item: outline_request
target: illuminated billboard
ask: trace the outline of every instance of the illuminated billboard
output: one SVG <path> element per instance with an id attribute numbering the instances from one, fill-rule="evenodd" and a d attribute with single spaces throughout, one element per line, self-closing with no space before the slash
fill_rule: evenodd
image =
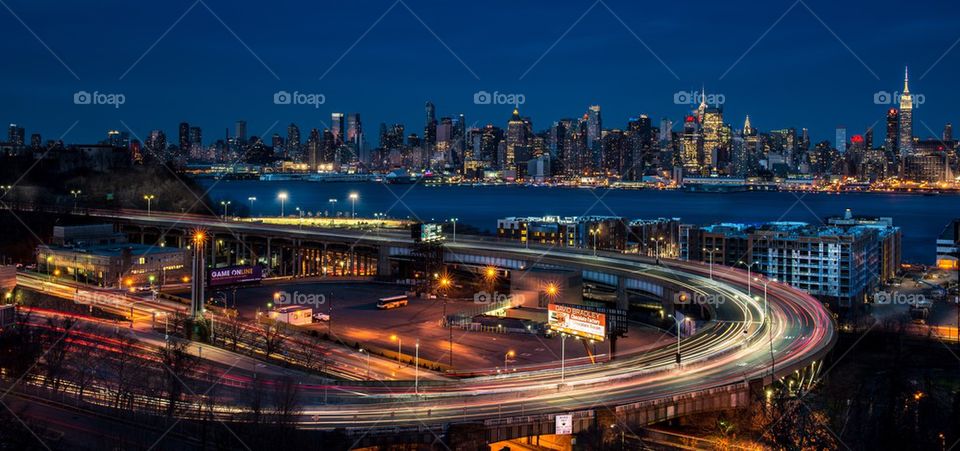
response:
<path id="1" fill-rule="evenodd" d="M 411 226 L 411 236 L 415 242 L 432 242 L 441 241 L 444 239 L 441 224 L 431 223 L 416 223 Z"/>
<path id="2" fill-rule="evenodd" d="M 558 304 L 549 304 L 548 309 L 548 325 L 551 330 L 559 332 L 599 341 L 603 341 L 606 336 L 606 316 L 605 314 Z"/>
<path id="3" fill-rule="evenodd" d="M 259 266 L 232 266 L 230 267 L 216 268 L 209 270 L 208 286 L 217 286 L 230 285 L 253 282 L 258 282 L 262 280 L 262 268 Z"/>

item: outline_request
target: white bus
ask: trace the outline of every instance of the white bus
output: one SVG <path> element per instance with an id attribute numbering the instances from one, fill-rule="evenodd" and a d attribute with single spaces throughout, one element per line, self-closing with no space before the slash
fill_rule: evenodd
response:
<path id="1" fill-rule="evenodd" d="M 409 301 L 407 295 L 401 295 L 395 296 L 382 298 L 378 300 L 377 307 L 379 309 L 390 309 L 402 307 L 408 305 Z"/>

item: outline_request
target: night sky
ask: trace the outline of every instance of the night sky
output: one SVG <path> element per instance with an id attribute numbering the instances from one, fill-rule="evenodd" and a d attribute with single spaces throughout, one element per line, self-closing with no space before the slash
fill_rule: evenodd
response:
<path id="1" fill-rule="evenodd" d="M 914 133 L 922 137 L 939 134 L 945 121 L 958 122 L 957 72 L 960 67 L 960 6 L 954 2 L 721 1 L 681 2 L 414 1 L 260 2 L 203 0 L 65 2 L 44 0 L 0 0 L 0 106 L 0 121 L 25 125 L 28 134 L 41 131 L 45 140 L 58 137 L 79 121 L 63 139 L 71 143 L 103 140 L 108 129 L 132 130 L 134 136 L 145 137 L 149 129 L 163 128 L 173 143 L 179 121 L 203 127 L 205 143 L 221 137 L 238 119 L 248 120 L 248 135 L 286 134 L 286 124 L 296 122 L 305 138 L 310 127 L 326 128 L 331 112 L 361 112 L 369 145 L 376 145 L 379 122 L 405 122 L 408 131 L 422 133 L 424 101 L 434 101 L 438 116 L 466 113 L 467 123 L 506 125 L 512 105 L 474 105 L 475 91 L 524 94 L 521 114 L 531 116 L 536 130 L 545 129 L 557 118 L 581 116 L 589 104 L 601 104 L 605 128 L 624 127 L 627 118 L 645 112 L 657 123 L 662 116 L 680 120 L 689 107 L 674 103 L 674 92 L 695 90 L 705 83 L 708 93 L 724 94 L 725 120 L 740 129 L 746 113 L 760 130 L 809 126 L 813 140 L 833 139 L 835 126 L 847 126 L 850 136 L 877 122 L 875 139 L 882 140 L 885 105 L 874 104 L 874 92 L 901 90 L 904 65 L 911 67 L 911 91 L 926 99 L 914 112 Z M 279 90 L 324 94 L 327 102 L 318 108 L 306 105 L 274 105 L 273 94 Z M 104 105 L 74 105 L 73 94 L 79 91 L 123 94 L 127 100 L 120 108 Z"/>

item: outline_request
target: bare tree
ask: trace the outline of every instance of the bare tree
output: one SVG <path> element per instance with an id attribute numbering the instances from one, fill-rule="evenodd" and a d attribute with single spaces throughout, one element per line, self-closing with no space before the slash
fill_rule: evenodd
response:
<path id="1" fill-rule="evenodd" d="M 121 408 L 132 408 L 135 383 L 142 382 L 136 379 L 142 375 L 143 364 L 136 350 L 137 341 L 132 337 L 122 334 L 116 334 L 116 350 L 108 360 L 108 370 L 111 375 L 111 382 L 114 398 L 114 407 Z"/>
<path id="2" fill-rule="evenodd" d="M 43 357 L 43 364 L 40 368 L 44 377 L 43 383 L 44 387 L 50 387 L 55 393 L 59 392 L 61 384 L 67 370 L 66 364 L 71 351 L 71 338 L 72 330 L 78 320 L 70 317 L 57 316 L 46 319 L 47 327 L 43 331 L 40 337 L 42 345 L 45 350 Z"/>
<path id="3" fill-rule="evenodd" d="M 277 352 L 285 340 L 285 330 L 284 323 L 277 321 L 268 319 L 260 322 L 258 326 L 258 334 L 262 342 L 264 354 L 268 357 Z"/>
<path id="4" fill-rule="evenodd" d="M 221 337 L 226 345 L 230 346 L 233 351 L 236 352 L 240 343 L 246 339 L 248 332 L 243 322 L 239 319 L 237 310 L 233 309 L 225 309 L 224 314 L 226 320 L 219 324 L 218 332 L 218 336 Z"/>
<path id="5" fill-rule="evenodd" d="M 297 417 L 301 412 L 301 395 L 299 382 L 295 381 L 290 376 L 285 376 L 276 383 L 273 394 L 273 417 L 276 424 L 281 427 L 290 425 L 294 423 Z"/>
<path id="6" fill-rule="evenodd" d="M 160 361 L 164 376 L 164 386 L 168 401 L 166 414 L 169 418 L 174 416 L 178 404 L 181 400 L 184 390 L 190 388 L 186 385 L 190 375 L 197 366 L 199 362 L 198 358 L 188 353 L 187 348 L 190 342 L 170 340 L 159 350 Z"/>

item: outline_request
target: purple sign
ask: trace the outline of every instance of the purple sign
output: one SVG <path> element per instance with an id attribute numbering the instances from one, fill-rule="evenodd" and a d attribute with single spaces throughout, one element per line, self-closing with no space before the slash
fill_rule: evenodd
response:
<path id="1" fill-rule="evenodd" d="M 217 268 L 209 270 L 209 286 L 218 286 L 260 281 L 262 278 L 262 268 L 259 266 L 232 266 L 230 267 Z"/>

